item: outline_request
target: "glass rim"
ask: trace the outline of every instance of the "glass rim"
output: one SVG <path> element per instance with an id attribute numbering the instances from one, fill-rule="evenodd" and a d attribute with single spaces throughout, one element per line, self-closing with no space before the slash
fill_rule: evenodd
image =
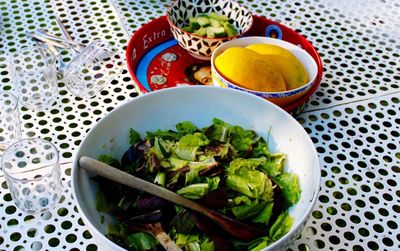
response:
<path id="1" fill-rule="evenodd" d="M 17 110 L 18 106 L 18 101 L 19 103 L 18 97 L 12 93 L 7 91 L 4 91 L 0 90 L 0 95 L 2 96 L 7 95 L 11 97 L 15 102 L 13 102 L 14 106 L 13 104 L 12 111 L 13 111 Z"/>
<path id="2" fill-rule="evenodd" d="M 16 181 L 36 181 L 42 179 L 40 178 L 30 178 L 32 179 L 22 178 L 24 179 L 14 177 L 13 175 L 16 174 L 24 173 L 23 171 L 16 173 L 12 173 L 8 172 L 5 168 L 3 168 L 5 160 L 6 153 L 16 145 L 22 142 L 32 140 L 38 140 L 49 144 L 53 150 L 54 150 L 56 159 L 54 164 L 42 166 L 25 172 L 29 172 L 38 170 L 46 168 L 50 166 L 54 166 L 53 167 L 49 169 L 49 171 L 42 175 L 42 177 L 46 176 L 53 172 L 57 167 L 58 169 L 60 165 L 59 160 L 59 152 L 56 146 L 51 142 L 47 140 L 40 138 L 25 138 L 17 141 L 10 145 L 3 153 L 0 160 L 0 168 L 3 172 L 6 178 L 9 178 Z"/>
<path id="3" fill-rule="evenodd" d="M 20 56 L 25 52 L 31 52 L 38 49 L 40 54 L 40 50 L 41 46 L 36 44 L 32 44 L 34 45 L 26 45 L 20 48 L 15 52 L 9 56 L 8 61 L 12 71 L 21 72 L 21 70 L 17 69 L 16 65 L 13 63 L 14 59 L 18 59 L 22 58 Z M 57 57 L 49 49 L 47 44 L 43 44 L 43 48 L 48 51 L 49 55 L 50 56 L 46 59 L 42 57 L 43 61 L 47 67 L 43 68 L 46 69 L 53 64 L 56 68 L 57 61 Z M 23 69 L 23 72 L 28 73 L 33 73 L 41 70 L 36 67 L 31 68 L 33 69 Z"/>

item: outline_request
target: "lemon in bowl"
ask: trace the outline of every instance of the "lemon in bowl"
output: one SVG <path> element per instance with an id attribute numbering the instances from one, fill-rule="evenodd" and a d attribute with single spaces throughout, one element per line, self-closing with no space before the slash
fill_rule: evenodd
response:
<path id="1" fill-rule="evenodd" d="M 286 106 L 305 95 L 314 82 L 317 75 L 317 64 L 308 53 L 296 45 L 277 39 L 262 37 L 245 37 L 224 43 L 215 50 L 211 59 L 213 81 L 215 85 L 237 89 L 254 94 L 267 99 L 272 102 L 280 106 Z"/>

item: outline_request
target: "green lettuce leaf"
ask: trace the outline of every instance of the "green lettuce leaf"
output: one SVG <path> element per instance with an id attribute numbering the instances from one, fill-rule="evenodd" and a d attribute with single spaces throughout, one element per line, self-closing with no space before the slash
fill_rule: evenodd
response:
<path id="1" fill-rule="evenodd" d="M 243 159 L 238 159 L 231 162 L 230 166 L 225 170 L 227 175 L 226 182 L 227 187 L 233 190 L 243 194 L 251 198 L 255 199 L 259 199 L 267 201 L 273 201 L 273 190 L 272 183 L 268 176 L 262 172 L 257 170 L 251 170 L 254 168 L 260 163 L 259 160 L 251 160 L 247 161 Z"/>
<path id="2" fill-rule="evenodd" d="M 197 181 L 199 181 L 199 173 L 202 171 L 211 167 L 220 164 L 212 157 L 208 157 L 200 161 L 194 161 L 188 162 L 189 170 L 186 174 L 185 179 L 185 184 L 187 185 Z"/>
<path id="3" fill-rule="evenodd" d="M 251 155 L 251 157 L 256 158 L 262 157 L 266 157 L 270 155 L 270 152 L 267 144 L 263 138 L 259 138 L 257 142 L 254 144 L 253 149 Z"/>
<path id="4" fill-rule="evenodd" d="M 154 183 L 164 187 L 165 186 L 166 178 L 166 174 L 163 172 L 159 171 L 156 176 L 154 180 Z"/>
<path id="5" fill-rule="evenodd" d="M 174 228 L 177 232 L 185 234 L 189 234 L 195 227 L 196 229 L 196 219 L 191 212 L 187 209 L 183 208 L 179 208 L 176 215 L 174 217 L 171 221 L 168 227 L 170 228 Z"/>
<path id="6" fill-rule="evenodd" d="M 247 250 L 252 251 L 260 251 L 264 249 L 275 241 L 272 240 L 268 237 L 262 237 L 257 239 L 256 239 L 250 242 L 248 246 Z"/>
<path id="7" fill-rule="evenodd" d="M 288 207 L 292 206 L 293 205 L 298 202 L 301 196 L 301 191 L 298 180 L 298 176 L 296 174 L 292 173 L 282 173 L 281 175 L 274 177 L 273 178 L 274 182 L 281 188 L 283 196 Z"/>
<path id="8" fill-rule="evenodd" d="M 252 201 L 247 196 L 243 195 L 244 196 L 239 196 L 232 199 L 233 203 L 236 205 L 243 204 L 250 205 Z"/>
<path id="9" fill-rule="evenodd" d="M 158 242 L 152 235 L 142 232 L 138 232 L 130 235 L 126 238 L 128 238 L 129 248 L 132 250 L 139 251 L 146 250 L 150 250 L 156 247 L 158 243 Z"/>
<path id="10" fill-rule="evenodd" d="M 119 160 L 109 155 L 105 154 L 101 154 L 98 156 L 98 160 L 104 163 L 112 166 L 116 168 L 119 168 L 120 167 L 120 163 Z"/>
<path id="11" fill-rule="evenodd" d="M 178 190 L 177 193 L 181 195 L 186 198 L 191 199 L 198 199 L 204 196 L 209 190 L 209 184 L 207 183 L 195 183 L 197 184 L 192 184 L 188 186 L 186 186 Z"/>
<path id="12" fill-rule="evenodd" d="M 268 224 L 269 220 L 272 215 L 272 211 L 274 203 L 272 202 L 270 203 L 268 203 L 260 213 L 255 217 L 252 220 L 253 223 L 261 223 Z"/>
<path id="13" fill-rule="evenodd" d="M 219 142 L 226 143 L 228 140 L 230 129 L 224 125 L 214 124 L 204 130 L 204 134 L 212 141 L 214 141 L 214 140 Z"/>
<path id="14" fill-rule="evenodd" d="M 234 149 L 230 144 L 231 143 L 226 143 L 224 144 L 214 145 L 210 146 L 210 145 L 206 147 L 204 155 L 207 156 L 217 157 L 216 156 L 220 157 L 220 159 L 227 159 L 229 155 L 229 153 L 235 154 Z"/>
<path id="15" fill-rule="evenodd" d="M 175 142 L 167 139 L 165 140 L 161 138 L 158 137 L 154 138 L 154 148 L 163 156 L 159 159 L 170 156 L 172 148 L 175 146 Z M 157 155 L 158 157 L 161 155 Z"/>
<path id="16" fill-rule="evenodd" d="M 104 193 L 100 191 L 99 190 L 96 194 L 96 201 L 95 199 L 96 210 L 100 212 L 109 212 L 110 210 L 109 204 L 106 197 Z"/>
<path id="17" fill-rule="evenodd" d="M 260 201 L 256 199 L 252 201 L 251 201 L 250 205 L 243 204 L 235 207 L 231 208 L 232 213 L 235 215 L 236 219 L 241 220 L 248 219 L 258 215 L 267 205 L 269 203 L 265 201 Z"/>
<path id="18" fill-rule="evenodd" d="M 230 131 L 231 143 L 235 149 L 241 152 L 245 152 L 251 149 L 251 147 L 254 142 L 256 136 L 255 132 L 250 130 L 246 130 L 239 126 L 234 126 Z"/>
<path id="19" fill-rule="evenodd" d="M 235 172 L 241 168 L 246 168 L 250 170 L 255 170 L 265 164 L 266 160 L 265 156 L 260 158 L 251 158 L 247 159 L 241 158 L 237 158 L 231 161 L 229 165 L 229 167 L 226 171 L 230 173 L 234 173 Z"/>
<path id="20" fill-rule="evenodd" d="M 179 134 L 182 136 L 186 134 L 191 134 L 195 133 L 198 129 L 192 122 L 188 121 L 182 121 L 175 126 Z"/>
<path id="21" fill-rule="evenodd" d="M 139 133 L 135 130 L 131 128 L 129 131 L 129 144 L 132 145 L 133 145 L 141 141 L 141 138 Z"/>
<path id="22" fill-rule="evenodd" d="M 294 220 L 288 213 L 287 210 L 285 210 L 279 215 L 275 222 L 271 227 L 269 231 L 269 237 L 273 240 L 275 241 L 279 239 L 283 236 L 289 231 L 293 224 Z"/>
<path id="23" fill-rule="evenodd" d="M 177 170 L 183 168 L 183 167 L 188 165 L 189 161 L 187 160 L 183 160 L 179 158 L 175 155 L 171 155 L 168 159 L 169 162 L 171 166 L 171 169 L 172 171 Z"/>
<path id="24" fill-rule="evenodd" d="M 200 146 L 204 146 L 209 144 L 209 141 L 203 134 L 199 133 L 195 133 L 193 134 L 188 134 L 181 137 L 174 150 L 175 154 L 180 158 L 184 160 L 195 161 L 196 159 L 196 155 L 197 151 Z"/>
<path id="25" fill-rule="evenodd" d="M 273 177 L 280 175 L 283 171 L 286 159 L 286 156 L 282 153 L 273 153 L 275 154 L 270 154 L 268 159 L 262 167 L 262 171 L 266 173 L 268 176 Z"/>
<path id="26" fill-rule="evenodd" d="M 203 235 L 189 234 L 176 233 L 174 239 L 176 244 L 184 250 L 187 251 L 212 251 L 215 249 L 214 244 L 209 238 Z"/>
<path id="27" fill-rule="evenodd" d="M 217 176 L 209 178 L 210 177 L 205 177 L 202 179 L 202 183 L 197 183 L 186 186 L 178 190 L 177 193 L 187 198 L 192 199 L 198 199 L 202 197 L 210 191 L 217 189 L 220 181 L 220 178 Z"/>
<path id="28" fill-rule="evenodd" d="M 147 132 L 146 135 L 146 139 L 153 140 L 157 137 L 167 140 L 169 140 L 178 141 L 181 136 L 180 134 L 172 130 L 159 130 L 152 132 Z"/>

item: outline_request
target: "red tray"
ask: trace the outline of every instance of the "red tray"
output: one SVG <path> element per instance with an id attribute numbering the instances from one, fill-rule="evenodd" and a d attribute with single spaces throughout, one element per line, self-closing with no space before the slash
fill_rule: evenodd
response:
<path id="1" fill-rule="evenodd" d="M 181 48 L 173 37 L 166 17 L 162 16 L 146 24 L 134 33 L 128 44 L 126 55 L 128 68 L 138 89 L 143 93 L 147 93 L 156 90 L 183 85 L 197 85 L 202 83 L 196 81 L 190 74 L 192 68 L 210 64 L 210 62 L 197 59 L 191 56 L 185 49 Z M 315 81 L 312 87 L 301 99 L 281 108 L 295 115 L 302 111 L 305 103 L 309 98 L 317 89 L 321 81 L 323 69 L 321 60 L 316 50 L 308 40 L 293 30 L 281 24 L 260 16 L 253 15 L 254 20 L 253 25 L 250 29 L 244 36 L 260 36 L 275 37 L 299 46 L 305 50 L 313 57 L 317 64 L 318 68 L 318 73 Z"/>

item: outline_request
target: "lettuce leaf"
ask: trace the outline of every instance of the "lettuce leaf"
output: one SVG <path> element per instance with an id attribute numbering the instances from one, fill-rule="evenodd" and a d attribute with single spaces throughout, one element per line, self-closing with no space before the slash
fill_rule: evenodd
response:
<path id="1" fill-rule="evenodd" d="M 256 239 L 250 242 L 247 250 L 252 251 L 260 251 L 264 249 L 268 246 L 273 243 L 273 239 L 272 241 L 269 237 L 263 237 Z"/>
<path id="2" fill-rule="evenodd" d="M 174 239 L 176 244 L 184 250 L 187 251 L 214 251 L 215 247 L 213 242 L 207 237 L 203 235 L 189 234 L 176 233 L 175 237 Z"/>
<path id="3" fill-rule="evenodd" d="M 268 202 L 264 201 L 260 201 L 256 199 L 254 199 L 249 205 L 245 204 L 244 204 L 231 208 L 232 213 L 235 215 L 236 219 L 241 220 L 248 219 L 253 217 L 257 215 L 267 206 Z"/>
<path id="4" fill-rule="evenodd" d="M 274 203 L 268 203 L 260 213 L 255 217 L 252 220 L 253 223 L 259 223 L 268 224 L 269 221 L 271 216 L 272 216 L 272 211 Z"/>
<path id="5" fill-rule="evenodd" d="M 286 159 L 286 156 L 282 153 L 273 153 L 275 154 L 270 154 L 268 159 L 262 167 L 262 171 L 266 173 L 268 176 L 273 177 L 280 175 L 283 171 Z"/>
<path id="6" fill-rule="evenodd" d="M 140 232 L 129 235 L 127 238 L 128 238 L 129 248 L 132 250 L 138 251 L 147 250 L 151 250 L 157 246 L 158 242 L 152 235 L 143 232 Z"/>
<path id="7" fill-rule="evenodd" d="M 212 141 L 214 140 L 220 142 L 225 143 L 228 141 L 229 131 L 230 133 L 230 128 L 224 125 L 217 124 L 213 124 L 206 129 L 204 130 L 204 134 Z"/>
<path id="8" fill-rule="evenodd" d="M 202 197 L 210 191 L 217 189 L 220 179 L 217 175 L 216 177 L 209 178 L 207 177 L 203 179 L 204 183 L 197 183 L 186 186 L 178 190 L 177 193 L 185 197 L 185 198 L 194 199 L 198 199 Z"/>
<path id="9" fill-rule="evenodd" d="M 243 194 L 251 198 L 256 199 L 260 199 L 266 201 L 273 201 L 273 190 L 272 183 L 268 176 L 262 172 L 254 169 L 263 161 L 259 159 L 252 159 L 248 160 L 242 159 L 236 159 L 230 163 L 229 167 L 225 170 L 227 175 L 226 182 L 227 187 L 233 190 Z"/>
<path id="10" fill-rule="evenodd" d="M 251 149 L 251 147 L 254 142 L 256 136 L 255 132 L 250 130 L 246 130 L 239 126 L 233 126 L 230 132 L 231 142 L 231 143 L 235 149 L 241 152 L 245 152 Z"/>
<path id="11" fill-rule="evenodd" d="M 209 144 L 209 140 L 201 133 L 196 133 L 192 134 L 188 134 L 181 137 L 174 150 L 175 154 L 180 158 L 184 160 L 195 161 L 196 159 L 196 155 L 197 151 L 200 146 L 205 146 Z"/>
<path id="12" fill-rule="evenodd" d="M 182 136 L 186 134 L 192 134 L 198 130 L 198 129 L 192 122 L 188 121 L 183 121 L 175 125 L 177 130 L 178 134 Z"/>
<path id="13" fill-rule="evenodd" d="M 263 138 L 258 138 L 258 141 L 253 145 L 253 149 L 251 154 L 250 156 L 254 158 L 265 157 L 269 156 L 270 154 L 270 152 L 267 144 Z"/>
<path id="14" fill-rule="evenodd" d="M 292 206 L 298 202 L 301 196 L 301 190 L 299 186 L 298 177 L 296 174 L 292 173 L 282 173 L 281 175 L 274 177 L 273 178 L 274 182 L 281 188 L 282 192 L 282 194 L 288 207 Z"/>
<path id="15" fill-rule="evenodd" d="M 192 184 L 184 187 L 178 190 L 177 193 L 178 194 L 179 194 L 186 198 L 191 199 L 198 199 L 204 196 L 209 190 L 209 184 L 207 183 L 195 183 L 197 184 Z"/>
<path id="16" fill-rule="evenodd" d="M 285 210 L 279 215 L 275 222 L 271 227 L 269 230 L 269 237 L 273 240 L 275 241 L 279 239 L 287 233 L 290 229 L 293 224 L 294 219 L 288 214 L 287 210 Z"/>
<path id="17" fill-rule="evenodd" d="M 130 127 L 129 134 L 129 144 L 132 145 L 133 145 L 141 141 L 141 138 L 139 133 L 135 130 L 131 128 Z"/>

